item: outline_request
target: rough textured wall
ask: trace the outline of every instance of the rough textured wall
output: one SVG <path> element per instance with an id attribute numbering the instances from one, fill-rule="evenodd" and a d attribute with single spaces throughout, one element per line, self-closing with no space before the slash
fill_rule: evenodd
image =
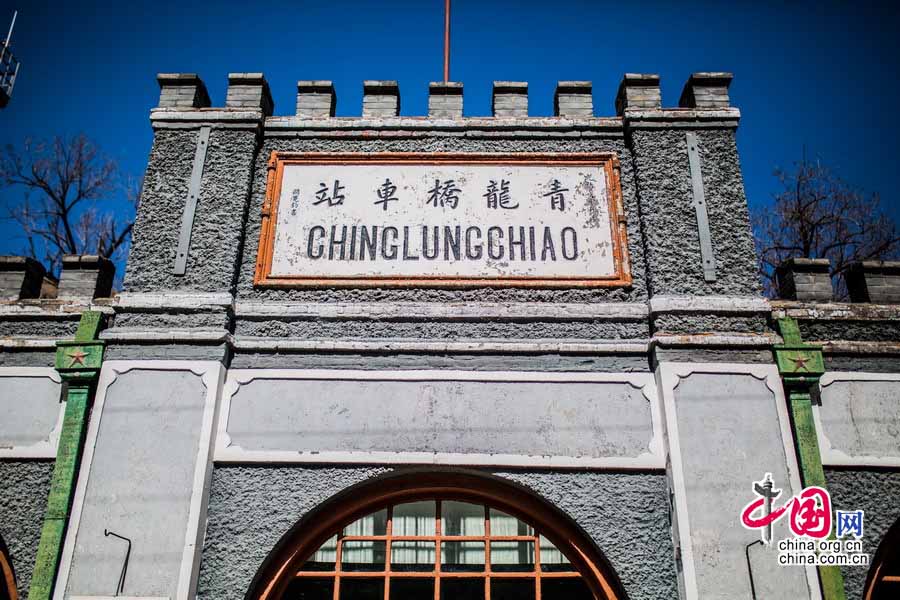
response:
<path id="1" fill-rule="evenodd" d="M 545 301 L 574 302 L 610 300 L 641 301 L 647 298 L 644 271 L 644 260 L 631 157 L 622 138 L 583 138 L 576 132 L 569 138 L 552 137 L 535 131 L 523 137 L 511 133 L 509 137 L 485 138 L 438 135 L 433 137 L 356 139 L 334 138 L 267 139 L 256 160 L 246 232 L 245 250 L 242 258 L 238 289 L 240 299 L 268 300 L 339 301 Z M 620 156 L 623 199 L 628 221 L 628 248 L 632 267 L 633 285 L 631 289 L 576 289 L 538 290 L 505 288 L 480 288 L 464 290 L 434 289 L 393 289 L 254 290 L 252 285 L 260 232 L 261 210 L 266 186 L 266 164 L 272 150 L 316 152 L 465 152 L 504 153 L 527 152 L 616 152 Z"/>
<path id="2" fill-rule="evenodd" d="M 21 598 L 27 598 L 43 521 L 54 463 L 50 461 L 0 461 L 0 532 L 9 550 L 16 574 L 18 591 Z"/>
<path id="3" fill-rule="evenodd" d="M 651 294 L 758 295 L 761 291 L 740 167 L 733 129 L 698 130 L 701 169 L 715 259 L 717 280 L 713 282 L 704 282 L 696 215 L 692 202 L 692 191 L 685 130 L 635 130 L 631 132 L 648 264 L 652 265 L 647 276 Z"/>
<path id="4" fill-rule="evenodd" d="M 198 130 L 157 130 L 144 181 L 140 209 L 135 223 L 132 246 L 124 282 L 124 290 L 132 292 L 164 290 L 226 292 L 232 288 L 237 258 L 240 250 L 250 174 L 256 145 L 256 132 L 247 130 L 212 129 L 201 184 L 201 190 L 194 221 L 185 276 L 176 276 L 172 273 L 198 136 Z"/>
<path id="5" fill-rule="evenodd" d="M 302 338 L 389 338 L 422 337 L 434 339 L 451 339 L 456 337 L 513 339 L 518 338 L 588 339 L 639 339 L 649 337 L 650 332 L 647 321 L 581 321 L 517 321 L 487 320 L 466 322 L 456 321 L 435 321 L 359 320 L 296 320 L 284 319 L 254 320 L 244 319 L 237 323 L 235 333 L 239 335 Z"/>
<path id="6" fill-rule="evenodd" d="M 215 468 L 210 495 L 207 529 L 199 578 L 198 599 L 237 600 L 243 598 L 259 566 L 278 541 L 306 512 L 343 489 L 390 470 L 376 467 L 341 468 L 325 467 L 232 466 Z M 591 536 L 613 565 L 631 600 L 677 598 L 672 542 L 669 530 L 665 476 L 661 474 L 519 471 L 494 473 L 526 486 L 564 511 Z"/>
<path id="7" fill-rule="evenodd" d="M 864 551 L 873 557 L 882 539 L 887 531 L 900 516 L 900 472 L 890 472 L 871 470 L 844 470 L 828 469 L 825 473 L 834 508 L 844 510 L 864 510 Z M 868 569 L 864 567 L 843 567 L 842 571 L 848 600 L 862 600 Z"/>

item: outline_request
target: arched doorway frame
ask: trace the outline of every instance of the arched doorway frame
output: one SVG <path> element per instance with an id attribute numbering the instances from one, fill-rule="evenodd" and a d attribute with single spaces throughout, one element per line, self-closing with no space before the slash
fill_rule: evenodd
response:
<path id="1" fill-rule="evenodd" d="M 885 564 L 891 562 L 900 563 L 900 518 L 898 518 L 888 530 L 882 539 L 873 557 L 864 588 L 863 600 L 873 600 L 877 585 L 883 585 L 884 571 Z M 900 588 L 900 581 L 892 584 Z"/>
<path id="2" fill-rule="evenodd" d="M 4 586 L 4 590 L 8 596 L 10 600 L 19 600 L 16 584 L 15 572 L 12 564 L 8 549 L 1 535 L 0 538 L 0 586 Z"/>
<path id="3" fill-rule="evenodd" d="M 408 502 L 431 498 L 483 503 L 525 521 L 537 529 L 564 553 L 581 575 L 596 598 L 607 600 L 628 600 L 622 585 L 607 558 L 586 533 L 559 509 L 524 486 L 489 474 L 466 471 L 427 471 L 412 469 L 387 474 L 353 485 L 320 504 L 300 519 L 279 541 L 258 570 L 244 600 L 279 600 L 301 564 L 341 527 L 389 504 Z"/>

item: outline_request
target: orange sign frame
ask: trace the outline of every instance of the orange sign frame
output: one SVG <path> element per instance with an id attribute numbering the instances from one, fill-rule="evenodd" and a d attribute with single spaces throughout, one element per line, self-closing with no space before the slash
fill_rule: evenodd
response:
<path id="1" fill-rule="evenodd" d="M 435 153 L 400 153 L 388 152 L 366 153 L 302 153 L 273 151 L 268 161 L 266 191 L 263 206 L 254 285 L 267 288 L 384 287 L 393 288 L 406 287 L 459 288 L 488 287 L 552 288 L 583 287 L 627 287 L 632 283 L 627 246 L 626 221 L 622 198 L 619 161 L 616 153 L 517 153 L 511 154 Z M 293 164 L 338 165 L 436 165 L 469 164 L 474 165 L 599 166 L 606 175 L 607 183 L 612 246 L 615 271 L 613 275 L 593 278 L 571 277 L 458 277 L 378 276 L 344 277 L 324 278 L 320 276 L 271 276 L 278 208 L 284 167 Z"/>

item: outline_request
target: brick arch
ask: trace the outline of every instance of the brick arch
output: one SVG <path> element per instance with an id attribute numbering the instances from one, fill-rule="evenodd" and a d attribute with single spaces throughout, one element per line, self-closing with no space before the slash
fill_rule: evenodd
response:
<path id="1" fill-rule="evenodd" d="M 864 596 L 864 600 L 886 600 L 900 597 L 900 518 L 898 518 L 883 537 L 873 558 L 866 580 Z"/>
<path id="2" fill-rule="evenodd" d="M 1 535 L 0 537 L 0 600 L 18 600 L 15 574 L 8 549 Z"/>
<path id="3" fill-rule="evenodd" d="M 606 557 L 593 541 L 574 521 L 546 500 L 519 484 L 489 474 L 467 471 L 430 471 L 411 469 L 380 476 L 350 487 L 322 503 L 299 520 L 279 541 L 258 570 L 244 600 L 280 600 L 303 563 L 327 540 L 347 524 L 390 505 L 427 499 L 451 500 L 478 503 L 500 510 L 529 524 L 538 532 L 550 540 L 569 560 L 597 600 L 623 600 L 627 598 L 619 579 Z"/>

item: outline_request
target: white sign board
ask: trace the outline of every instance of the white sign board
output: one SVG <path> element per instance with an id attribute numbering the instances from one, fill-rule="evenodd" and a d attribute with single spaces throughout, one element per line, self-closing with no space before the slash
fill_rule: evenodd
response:
<path id="1" fill-rule="evenodd" d="M 274 155 L 261 239 L 256 283 L 264 285 L 550 285 L 627 285 L 617 173 L 610 155 L 475 156 L 459 155 L 305 155 Z"/>

